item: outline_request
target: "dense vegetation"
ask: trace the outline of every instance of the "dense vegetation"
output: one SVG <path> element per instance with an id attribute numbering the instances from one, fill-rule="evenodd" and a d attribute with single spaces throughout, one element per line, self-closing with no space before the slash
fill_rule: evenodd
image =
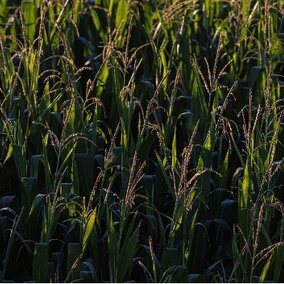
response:
<path id="1" fill-rule="evenodd" d="M 206 281 L 221 282 L 284 281 L 284 118 L 284 0 L 92 0 L 26 0 L 20 1 L 0 0 L 0 261 L 0 281 L 92 281 L 195 282 Z"/>

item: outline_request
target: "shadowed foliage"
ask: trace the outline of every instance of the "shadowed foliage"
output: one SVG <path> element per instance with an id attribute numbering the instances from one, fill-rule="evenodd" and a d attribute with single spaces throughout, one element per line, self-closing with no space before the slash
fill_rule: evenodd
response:
<path id="1" fill-rule="evenodd" d="M 284 5 L 282 0 L 152 0 L 91 0 L 29 0 L 15 1 L 1 0 L 0 5 L 0 276 L 0 281 L 73 282 L 128 282 L 284 282 L 284 187 L 283 108 L 284 90 Z"/>

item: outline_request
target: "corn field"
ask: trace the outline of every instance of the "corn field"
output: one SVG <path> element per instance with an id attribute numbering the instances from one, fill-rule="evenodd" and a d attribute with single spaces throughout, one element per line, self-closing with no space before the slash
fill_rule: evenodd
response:
<path id="1" fill-rule="evenodd" d="M 284 282 L 284 0 L 15 0 L 0 0 L 0 281 L 77 282 Z"/>

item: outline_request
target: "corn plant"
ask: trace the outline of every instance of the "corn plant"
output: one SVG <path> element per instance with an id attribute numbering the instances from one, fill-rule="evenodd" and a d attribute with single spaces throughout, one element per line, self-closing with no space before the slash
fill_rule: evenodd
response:
<path id="1" fill-rule="evenodd" d="M 0 259 L 0 281 L 75 282 L 133 281 L 144 282 L 284 282 L 284 255 L 283 136 L 284 5 L 281 0 L 218 1 L 206 0 L 133 1 L 119 0 L 37 1 L 1 0 L 0 5 Z"/>

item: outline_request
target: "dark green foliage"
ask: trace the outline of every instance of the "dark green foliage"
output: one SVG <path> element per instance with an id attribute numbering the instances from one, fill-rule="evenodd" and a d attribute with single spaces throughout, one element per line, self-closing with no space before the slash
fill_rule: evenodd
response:
<path id="1" fill-rule="evenodd" d="M 283 140 L 284 6 L 281 0 L 246 0 L 226 1 L 200 0 L 142 1 L 122 0 L 72 1 L 38 0 L 8 1 L 1 0 L 0 6 L 0 281 L 75 282 L 125 282 L 223 282 L 284 281 L 284 247 Z"/>

